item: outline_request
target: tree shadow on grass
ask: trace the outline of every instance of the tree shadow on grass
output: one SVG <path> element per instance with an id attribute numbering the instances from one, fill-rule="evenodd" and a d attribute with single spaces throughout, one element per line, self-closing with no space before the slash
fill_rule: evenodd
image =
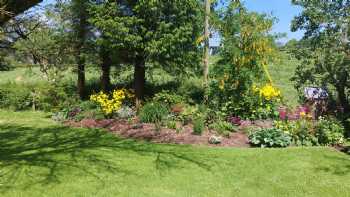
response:
<path id="1" fill-rule="evenodd" d="M 105 183 L 100 172 L 117 174 L 121 176 L 131 175 L 135 172 L 118 164 L 118 159 L 128 159 L 125 155 L 130 152 L 154 158 L 154 167 L 161 175 L 172 169 L 182 168 L 187 164 L 195 165 L 203 170 L 210 171 L 215 161 L 192 151 L 186 147 L 170 145 L 160 145 L 148 143 L 136 142 L 132 140 L 118 138 L 104 131 L 96 129 L 80 129 L 56 126 L 41 128 L 32 127 L 10 124 L 12 125 L 0 125 L 0 192 L 4 192 L 12 189 L 16 187 L 27 188 L 37 185 L 46 185 L 58 183 L 62 181 L 61 177 L 67 173 L 74 172 L 93 178 L 98 181 L 102 187 Z M 118 158 L 118 155 L 124 155 L 123 158 Z"/>
<path id="2" fill-rule="evenodd" d="M 332 161 L 330 165 L 327 161 L 327 163 L 321 163 L 320 166 L 315 169 L 317 172 L 320 171 L 333 174 L 333 175 L 342 176 L 347 176 L 350 172 L 350 158 L 346 157 L 342 157 L 341 155 L 334 155 L 330 156 L 326 155 L 328 156 L 324 156 L 325 159 L 331 161 Z"/>

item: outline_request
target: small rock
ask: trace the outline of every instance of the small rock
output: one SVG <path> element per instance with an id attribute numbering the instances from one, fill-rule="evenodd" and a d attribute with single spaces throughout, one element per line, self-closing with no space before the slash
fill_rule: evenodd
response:
<path id="1" fill-rule="evenodd" d="M 214 135 L 209 138 L 209 143 L 212 144 L 220 144 L 222 140 L 222 137 L 216 136 Z"/>

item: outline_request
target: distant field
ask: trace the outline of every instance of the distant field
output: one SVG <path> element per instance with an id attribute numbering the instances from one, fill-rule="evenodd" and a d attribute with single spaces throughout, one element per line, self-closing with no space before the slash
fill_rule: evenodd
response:
<path id="1" fill-rule="evenodd" d="M 288 56 L 287 54 L 281 53 L 278 63 L 276 63 L 269 65 L 269 71 L 275 85 L 280 88 L 281 91 L 283 95 L 287 105 L 294 106 L 298 105 L 298 94 L 294 86 L 292 81 L 290 81 L 291 77 L 293 77 L 296 68 L 298 64 L 297 60 Z"/>

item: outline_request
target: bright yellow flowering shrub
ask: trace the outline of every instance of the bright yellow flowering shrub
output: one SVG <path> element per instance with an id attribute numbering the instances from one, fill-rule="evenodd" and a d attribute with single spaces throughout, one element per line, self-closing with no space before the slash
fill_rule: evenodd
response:
<path id="1" fill-rule="evenodd" d="M 264 86 L 259 90 L 260 96 L 262 96 L 267 100 L 273 100 L 273 99 L 281 97 L 281 93 L 280 90 L 274 87 L 270 84 L 267 84 Z"/>
<path id="2" fill-rule="evenodd" d="M 112 94 L 110 95 L 101 91 L 100 93 L 94 94 L 90 96 L 90 100 L 95 102 L 98 103 L 102 110 L 105 115 L 110 115 L 119 110 L 122 106 L 125 99 L 129 99 L 134 97 L 134 94 L 131 92 L 123 88 L 123 89 L 114 90 Z"/>
<path id="3" fill-rule="evenodd" d="M 268 101 L 275 100 L 273 99 L 279 100 L 281 97 L 281 93 L 279 89 L 275 87 L 270 84 L 267 84 L 260 88 L 255 85 L 252 86 L 252 90 L 254 93 L 258 93 L 260 96 Z"/>

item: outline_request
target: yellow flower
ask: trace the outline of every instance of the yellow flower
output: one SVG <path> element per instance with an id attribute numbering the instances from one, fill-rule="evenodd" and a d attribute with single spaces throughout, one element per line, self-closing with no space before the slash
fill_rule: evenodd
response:
<path id="1" fill-rule="evenodd" d="M 260 92 L 260 96 L 264 97 L 267 100 L 271 100 L 275 98 L 279 98 L 281 95 L 280 91 L 276 88 L 271 85 L 272 84 L 268 84 L 266 85 L 260 89 L 259 94 Z"/>
<path id="2" fill-rule="evenodd" d="M 219 89 L 221 90 L 225 89 L 224 88 L 225 83 L 224 80 L 221 80 L 219 85 Z"/>
<path id="3" fill-rule="evenodd" d="M 90 100 L 95 102 L 99 104 L 103 112 L 107 115 L 109 115 L 117 111 L 122 107 L 123 101 L 127 98 L 132 98 L 134 97 L 133 93 L 130 92 L 125 89 L 121 89 L 117 90 L 114 90 L 111 96 L 103 92 L 102 91 L 97 94 L 93 95 L 90 96 Z"/>

